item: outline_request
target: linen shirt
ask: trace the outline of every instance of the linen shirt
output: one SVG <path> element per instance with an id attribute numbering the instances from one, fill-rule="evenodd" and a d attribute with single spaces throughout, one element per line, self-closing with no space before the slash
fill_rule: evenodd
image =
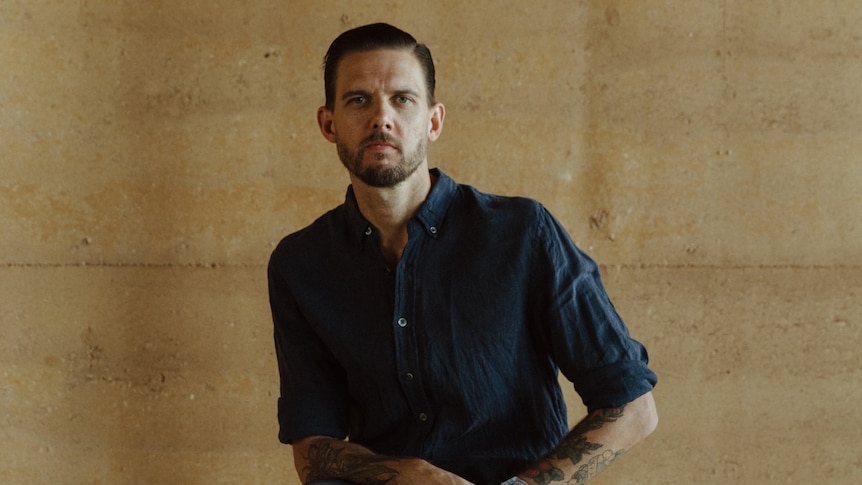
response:
<path id="1" fill-rule="evenodd" d="M 284 444 L 313 434 L 345 438 L 383 454 L 424 458 L 477 484 L 498 483 L 550 452 L 567 433 L 566 407 L 558 381 L 559 369 L 571 382 L 589 410 L 621 406 L 652 390 L 657 376 L 647 367 L 647 351 L 630 335 L 606 294 L 596 264 L 577 248 L 561 225 L 536 200 L 490 195 L 457 183 L 437 169 L 431 172 L 438 177 L 423 205 L 408 224 L 408 242 L 395 268 L 386 267 L 377 231 L 361 214 L 350 186 L 344 203 L 301 230 L 284 238 L 271 255 L 268 273 L 280 383 L 278 406 L 279 438 Z"/>

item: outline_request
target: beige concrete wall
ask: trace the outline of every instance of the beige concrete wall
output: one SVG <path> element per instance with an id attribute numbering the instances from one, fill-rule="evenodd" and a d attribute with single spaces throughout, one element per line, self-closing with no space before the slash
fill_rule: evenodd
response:
<path id="1" fill-rule="evenodd" d="M 430 45 L 438 63 L 438 96 L 448 107 L 444 136 L 431 148 L 431 162 L 462 181 L 492 192 L 533 196 L 543 201 L 603 266 L 607 285 L 633 333 L 648 346 L 661 381 L 656 391 L 662 421 L 659 430 L 595 483 L 642 484 L 741 483 L 862 483 L 862 357 L 862 115 L 862 10 L 856 0 L 623 0 L 554 2 L 98 1 L 0 0 L 0 457 L 0 484 L 296 483 L 288 448 L 276 443 L 275 401 L 277 385 L 264 277 L 265 262 L 275 242 L 342 200 L 346 179 L 333 150 L 318 134 L 313 115 L 322 98 L 320 59 L 332 38 L 345 28 L 380 19 L 402 26 Z"/>

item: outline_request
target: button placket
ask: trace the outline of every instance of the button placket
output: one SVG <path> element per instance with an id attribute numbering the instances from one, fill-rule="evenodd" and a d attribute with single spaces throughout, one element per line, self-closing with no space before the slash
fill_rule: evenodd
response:
<path id="1" fill-rule="evenodd" d="M 422 324 L 413 319 L 417 294 L 416 282 L 414 273 L 417 271 L 415 254 L 421 252 L 424 241 L 428 239 L 428 232 L 422 230 L 421 226 L 414 222 L 408 227 L 410 237 L 399 264 L 394 268 L 395 286 L 394 317 L 390 324 L 394 330 L 394 336 L 399 380 L 403 390 L 415 426 L 411 432 L 410 441 L 420 446 L 433 421 L 430 403 L 422 385 L 422 368 L 419 361 L 419 351 L 416 332 Z"/>

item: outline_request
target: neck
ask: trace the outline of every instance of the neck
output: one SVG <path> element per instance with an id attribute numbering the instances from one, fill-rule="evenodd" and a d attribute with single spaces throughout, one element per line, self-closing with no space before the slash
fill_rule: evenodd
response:
<path id="1" fill-rule="evenodd" d="M 407 224 L 424 202 L 430 191 L 433 181 L 425 163 L 421 165 L 412 176 L 396 186 L 388 188 L 381 188 L 368 186 L 354 177 L 350 177 L 360 212 L 380 231 L 382 249 L 386 260 L 390 266 L 394 266 L 400 258 L 408 240 L 407 229 Z"/>

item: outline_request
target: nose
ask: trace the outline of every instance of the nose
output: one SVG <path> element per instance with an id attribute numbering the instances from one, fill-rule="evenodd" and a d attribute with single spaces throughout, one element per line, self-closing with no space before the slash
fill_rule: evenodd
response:
<path id="1" fill-rule="evenodd" d="M 385 101 L 380 100 L 375 103 L 374 110 L 372 116 L 372 124 L 375 131 L 391 131 L 393 128 L 393 120 L 391 108 Z"/>

